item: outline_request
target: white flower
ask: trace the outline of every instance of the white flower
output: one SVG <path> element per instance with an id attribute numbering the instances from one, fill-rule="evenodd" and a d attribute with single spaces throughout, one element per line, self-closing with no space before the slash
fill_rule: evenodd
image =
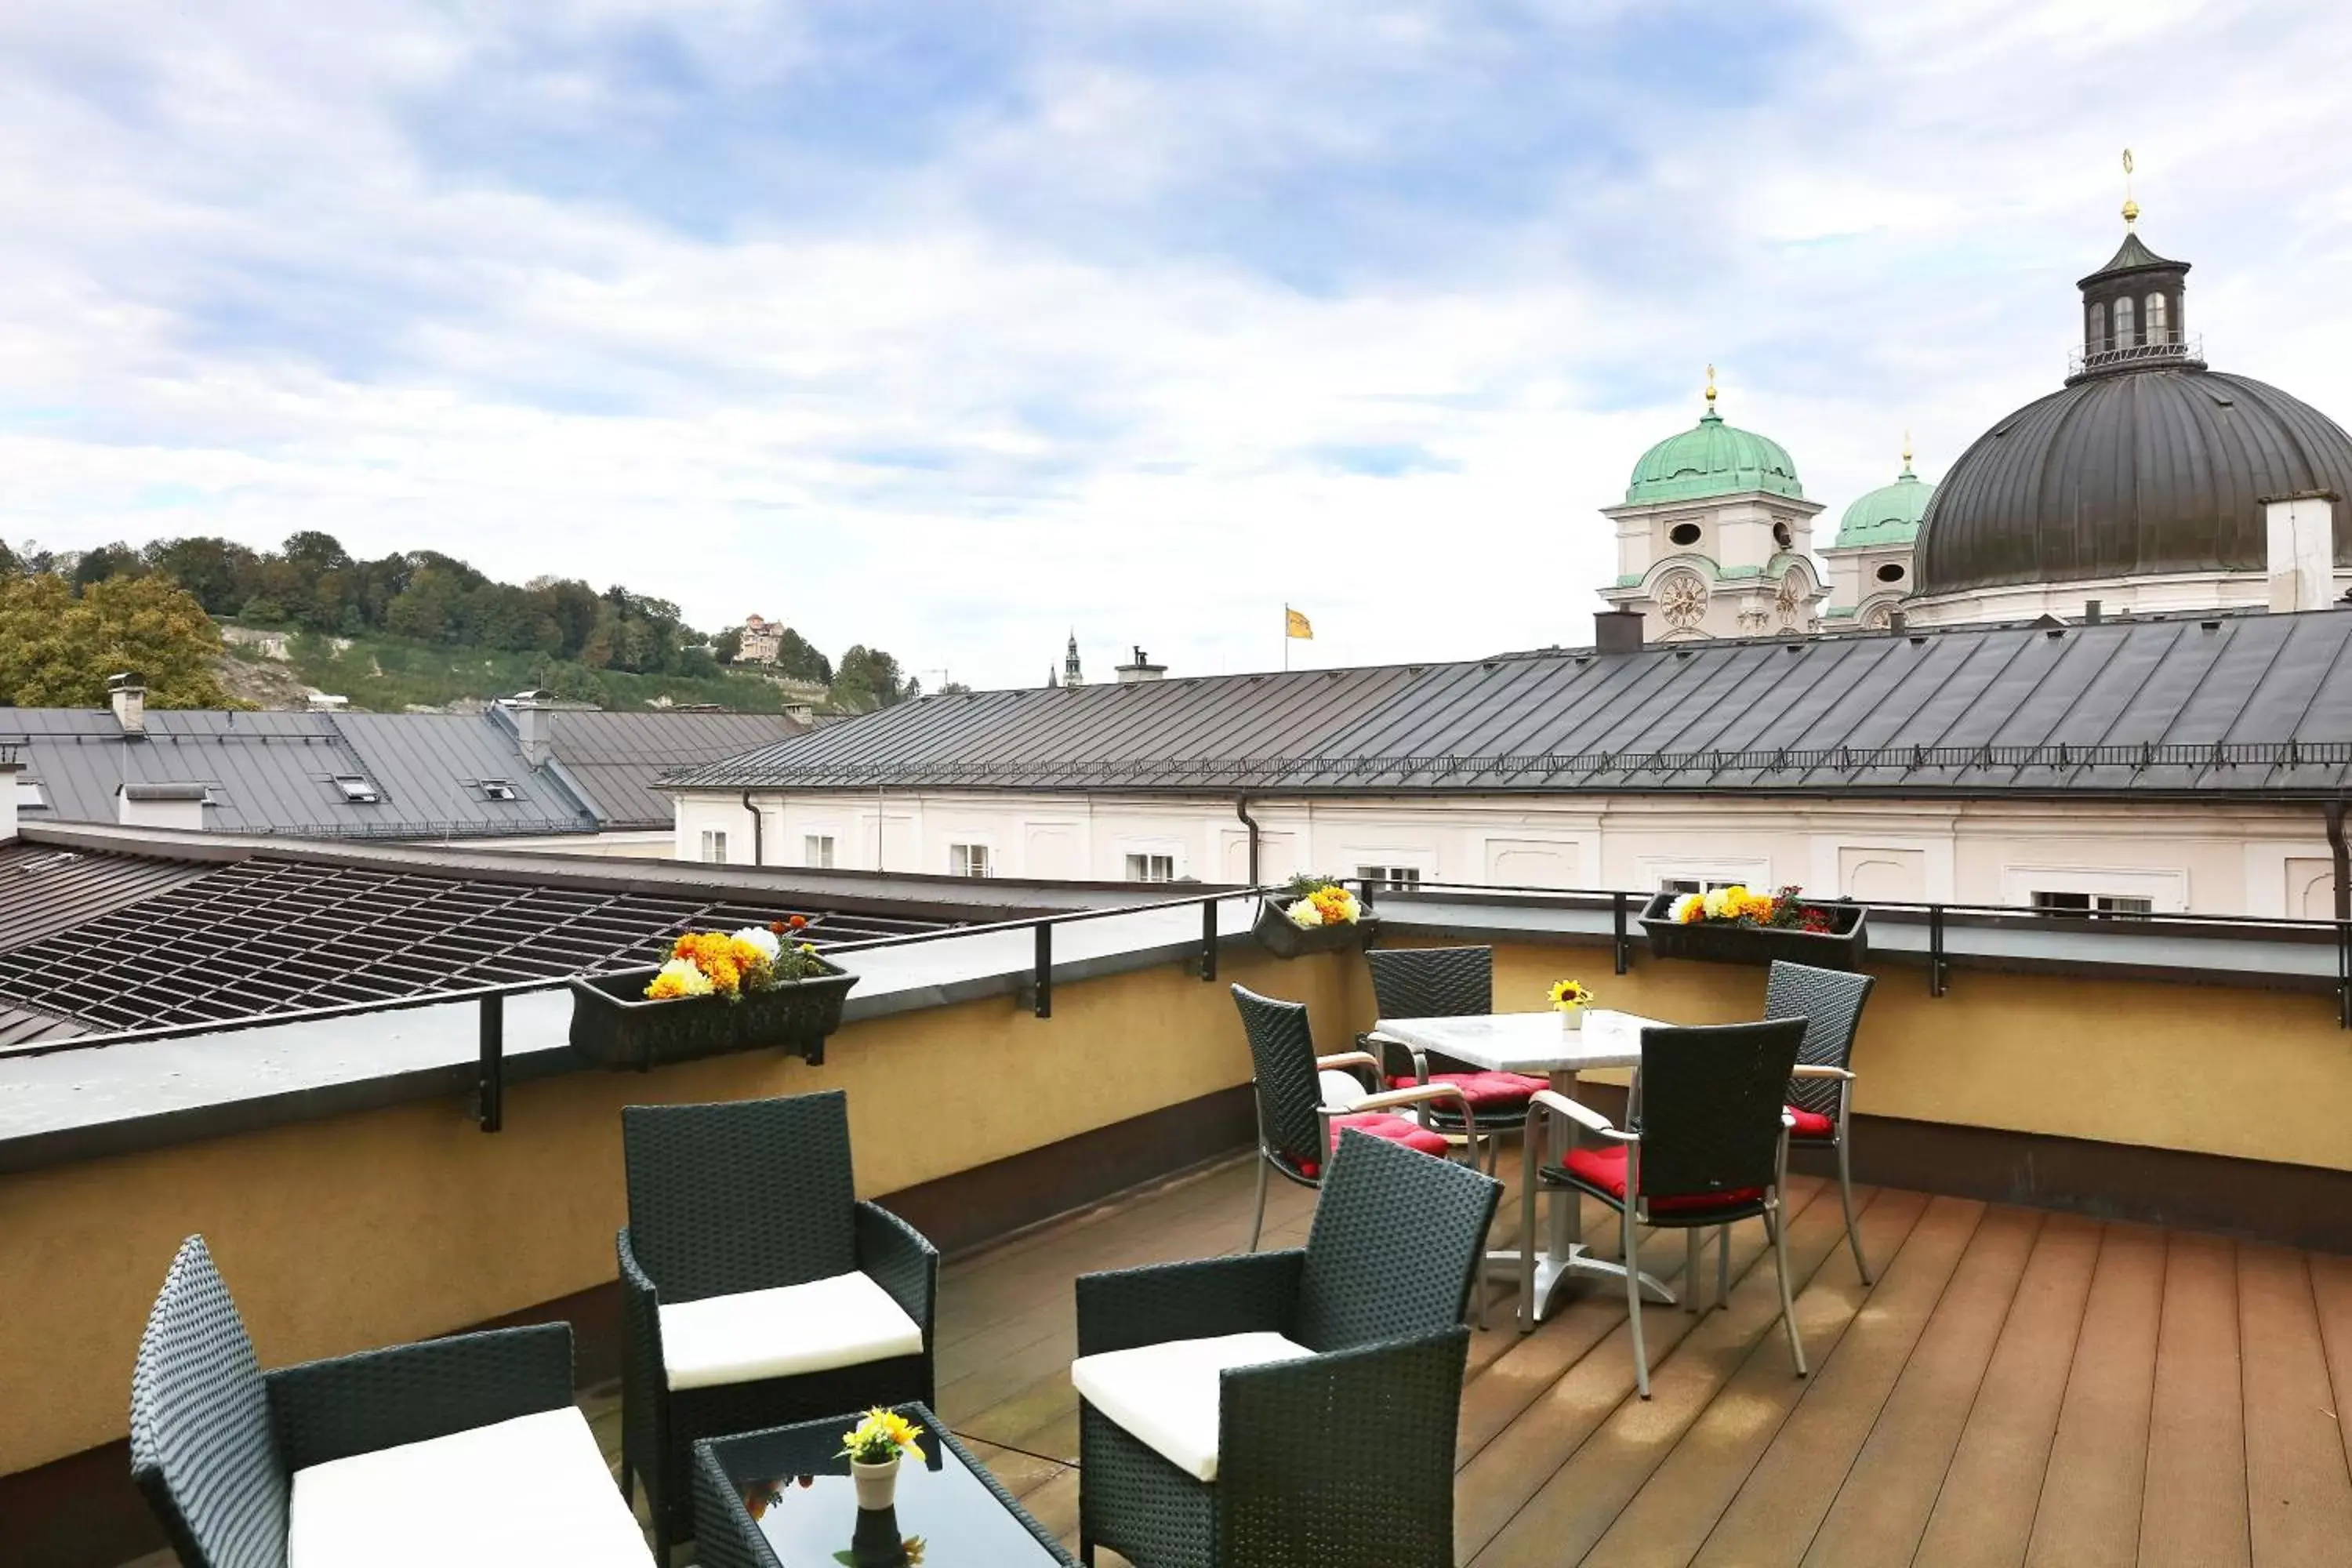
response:
<path id="1" fill-rule="evenodd" d="M 656 978 L 669 976 L 680 988 L 685 995 L 697 996 L 711 994 L 713 984 L 689 959 L 674 958 L 663 964 Z"/>
<path id="2" fill-rule="evenodd" d="M 1703 899 L 1703 906 L 1706 915 L 1711 919 L 1724 919 L 1735 912 L 1734 894 L 1739 890 L 1730 888 L 1718 888 L 1706 892 Z"/>
<path id="3" fill-rule="evenodd" d="M 1669 918 L 1676 923 L 1688 923 L 1696 919 L 1695 910 L 1704 910 L 1704 900 L 1698 893 L 1685 893 L 1675 900 L 1670 908 Z"/>
<path id="4" fill-rule="evenodd" d="M 1284 912 L 1291 923 L 1303 929 L 1318 929 L 1324 923 L 1321 911 L 1311 899 L 1303 898 L 1286 908 Z"/>
<path id="5" fill-rule="evenodd" d="M 740 929 L 731 933 L 733 939 L 749 944 L 758 949 L 768 963 L 773 964 L 782 952 L 782 943 L 777 935 L 764 927 L 754 926 Z"/>

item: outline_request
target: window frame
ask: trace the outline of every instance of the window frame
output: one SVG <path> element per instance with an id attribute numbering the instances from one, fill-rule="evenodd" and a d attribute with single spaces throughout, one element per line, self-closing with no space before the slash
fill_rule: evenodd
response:
<path id="1" fill-rule="evenodd" d="M 1133 882 L 1149 883 L 1170 883 L 1178 879 L 1178 858 L 1172 851 L 1147 850 L 1123 850 L 1124 879 Z M 1152 875 L 1152 871 L 1162 866 L 1166 867 L 1164 875 Z"/>
<path id="2" fill-rule="evenodd" d="M 2113 302 L 2114 346 L 2117 349 L 2129 349 L 2138 345 L 2136 322 L 2135 301 L 2130 295 L 2118 296 Z"/>
<path id="3" fill-rule="evenodd" d="M 803 867 L 806 868 L 836 869 L 837 851 L 837 836 L 830 833 L 804 833 L 803 837 Z"/>
<path id="4" fill-rule="evenodd" d="M 700 833 L 700 848 L 699 862 L 706 864 L 729 864 L 729 832 L 723 828 L 701 828 Z"/>
<path id="5" fill-rule="evenodd" d="M 971 879 L 986 879 L 993 876 L 992 847 L 984 840 L 959 840 L 949 843 L 949 875 Z"/>

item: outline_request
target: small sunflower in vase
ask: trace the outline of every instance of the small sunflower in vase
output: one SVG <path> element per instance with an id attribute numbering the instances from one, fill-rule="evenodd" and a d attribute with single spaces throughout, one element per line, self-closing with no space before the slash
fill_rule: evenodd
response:
<path id="1" fill-rule="evenodd" d="M 1563 979 L 1554 983 L 1548 991 L 1551 1005 L 1559 1015 L 1563 1030 L 1579 1031 L 1582 1026 L 1585 1012 L 1596 1002 L 1596 994 L 1591 988 L 1574 979 Z"/>
<path id="2" fill-rule="evenodd" d="M 871 1408 L 858 1426 L 845 1436 L 841 1456 L 849 1458 L 860 1510 L 881 1510 L 894 1506 L 896 1483 L 902 1455 L 912 1455 L 919 1464 L 925 1459 L 918 1440 L 923 1429 L 892 1410 Z"/>

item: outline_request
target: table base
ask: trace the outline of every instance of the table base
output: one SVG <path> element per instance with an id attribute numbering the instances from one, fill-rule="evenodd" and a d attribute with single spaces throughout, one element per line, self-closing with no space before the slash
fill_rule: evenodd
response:
<path id="1" fill-rule="evenodd" d="M 1563 1256 L 1546 1251 L 1535 1254 L 1535 1295 L 1538 1321 L 1547 1319 L 1554 1309 L 1554 1292 L 1561 1281 L 1573 1278 L 1606 1280 L 1622 1291 L 1626 1272 L 1625 1265 L 1614 1259 L 1595 1256 L 1582 1244 L 1575 1244 Z M 1677 1299 L 1671 1289 L 1645 1272 L 1637 1275 L 1644 1300 L 1659 1304 L 1673 1305 Z M 1522 1254 L 1515 1250 L 1490 1250 L 1486 1255 L 1490 1277 L 1499 1265 L 1516 1277 L 1520 1271 Z"/>

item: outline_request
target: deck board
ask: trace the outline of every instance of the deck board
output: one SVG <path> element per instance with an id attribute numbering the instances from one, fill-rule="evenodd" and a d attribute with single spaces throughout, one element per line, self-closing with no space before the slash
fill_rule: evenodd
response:
<path id="1" fill-rule="evenodd" d="M 2352 1390 L 2352 1260 L 1898 1191 L 1858 1190 L 1864 1240 L 1879 1279 L 1864 1289 L 1845 1249 L 1834 1184 L 1790 1180 L 1792 1277 L 1812 1375 L 1791 1376 L 1769 1249 L 1755 1221 L 1735 1228 L 1731 1307 L 1696 1318 L 1675 1306 L 1644 1309 L 1654 1399 L 1636 1400 L 1624 1304 L 1614 1289 L 1582 1288 L 1530 1336 L 1516 1332 L 1516 1283 L 1501 1269 L 1490 1285 L 1490 1328 L 1472 1336 L 1456 1462 L 1457 1559 L 1478 1568 L 1808 1564 L 1811 1568 L 2053 1564 L 2153 1568 L 2324 1568 L 2343 1563 L 2352 1531 L 2352 1450 L 2339 1416 Z M 1073 1279 L 1079 1272 L 1237 1251 L 1246 1241 L 1253 1173 L 1237 1160 L 1045 1226 L 943 1268 L 939 1318 L 940 1415 L 1045 1527 L 1074 1543 L 1081 1483 L 1075 1442 Z M 1299 1245 L 1313 1216 L 1313 1194 L 1276 1185 L 1269 1205 L 1265 1246 Z M 1664 1231 L 1643 1238 L 1644 1268 L 1680 1288 L 1682 1237 Z M 618 1447 L 618 1394 L 607 1386 L 581 1403 L 608 1456 Z M 1613 1251 L 1601 1209 L 1587 1206 L 1587 1237 Z M 1493 1239 L 1517 1237 L 1517 1205 L 1505 1201 Z"/>

